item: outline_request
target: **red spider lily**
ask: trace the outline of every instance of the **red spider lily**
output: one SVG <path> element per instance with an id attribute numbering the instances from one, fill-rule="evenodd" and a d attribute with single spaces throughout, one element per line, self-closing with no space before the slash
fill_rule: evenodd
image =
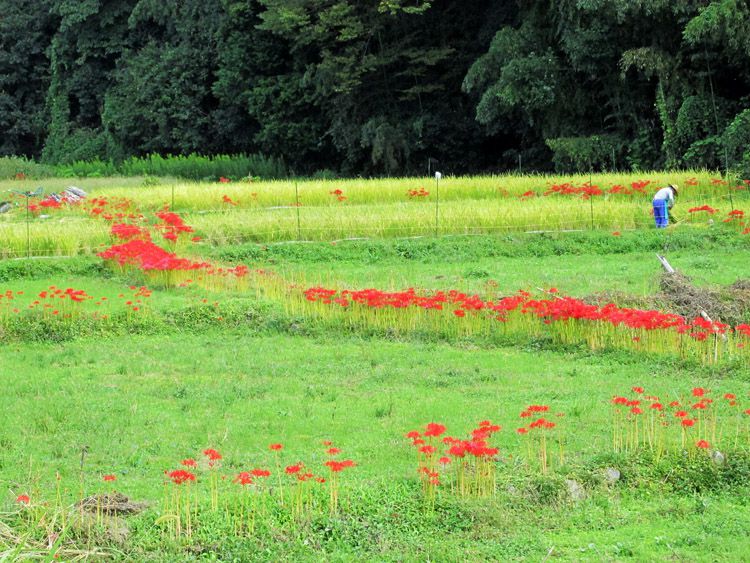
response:
<path id="1" fill-rule="evenodd" d="M 186 467 L 197 467 L 197 461 L 193 459 L 189 458 L 181 461 L 181 465 L 185 466 Z"/>
<path id="2" fill-rule="evenodd" d="M 740 221 L 744 220 L 745 212 L 741 210 L 731 210 L 727 215 L 723 222 L 727 223 L 735 220 Z"/>
<path id="3" fill-rule="evenodd" d="M 406 434 L 406 436 L 407 438 L 414 439 L 420 438 L 421 436 L 420 432 L 416 431 L 411 431 Z"/>
<path id="4" fill-rule="evenodd" d="M 697 441 L 696 446 L 697 448 L 706 449 L 710 448 L 710 447 L 709 443 L 705 440 L 701 439 L 702 440 Z"/>
<path id="5" fill-rule="evenodd" d="M 426 190 L 422 187 L 418 188 L 420 189 L 412 189 L 407 191 L 407 195 L 411 198 L 418 197 L 425 197 L 429 196 L 430 192 Z"/>
<path id="6" fill-rule="evenodd" d="M 329 460 L 324 463 L 332 472 L 337 473 L 343 471 L 344 469 L 356 466 L 354 462 L 350 460 L 339 461 L 335 460 Z"/>
<path id="7" fill-rule="evenodd" d="M 724 395 L 724 399 L 731 400 L 732 400 L 736 399 L 736 395 L 732 393 L 725 393 Z"/>
<path id="8" fill-rule="evenodd" d="M 26 504 L 26 505 L 30 504 L 30 498 L 29 496 L 25 494 L 20 494 L 22 495 L 18 495 L 16 499 L 16 503 L 22 504 Z"/>
<path id="9" fill-rule="evenodd" d="M 702 397 L 705 395 L 706 391 L 704 388 L 698 387 L 696 387 L 692 389 L 692 395 L 695 397 Z"/>
<path id="10" fill-rule="evenodd" d="M 335 456 L 336 455 L 340 453 L 341 451 L 339 448 L 333 447 L 326 450 L 327 455 Z"/>
<path id="11" fill-rule="evenodd" d="M 258 468 L 251 470 L 250 474 L 255 477 L 264 478 L 270 477 L 271 473 L 269 470 L 259 469 Z"/>
<path id="12" fill-rule="evenodd" d="M 347 199 L 347 197 L 343 195 L 345 193 L 340 189 L 336 189 L 328 193 L 332 194 L 331 195 L 335 196 L 338 201 L 343 201 Z"/>
<path id="13" fill-rule="evenodd" d="M 632 387 L 632 391 L 638 394 L 643 394 L 644 392 L 644 388 L 642 387 Z"/>
<path id="14" fill-rule="evenodd" d="M 516 431 L 519 435 L 523 435 L 528 433 L 528 429 L 524 427 L 520 427 L 522 428 L 518 428 Z"/>
<path id="15" fill-rule="evenodd" d="M 214 462 L 222 459 L 222 457 L 220 453 L 214 449 L 209 448 L 209 449 L 204 450 L 203 453 L 210 461 Z"/>
<path id="16" fill-rule="evenodd" d="M 430 445 L 426 445 L 418 449 L 420 452 L 428 456 L 430 456 L 434 453 L 436 452 L 436 448 Z"/>
<path id="17" fill-rule="evenodd" d="M 688 416 L 688 413 L 685 411 L 681 410 L 675 412 L 674 415 L 677 418 L 684 418 Z"/>
<path id="18" fill-rule="evenodd" d="M 275 444 L 271 444 L 269 445 L 269 449 L 273 451 L 278 451 L 282 450 L 283 446 L 282 444 L 277 443 Z"/>
<path id="19" fill-rule="evenodd" d="M 683 418 L 681 422 L 682 426 L 687 428 L 692 427 L 695 425 L 696 421 L 695 419 Z"/>
<path id="20" fill-rule="evenodd" d="M 325 446 L 329 447 L 333 445 L 333 442 L 329 440 L 326 440 L 322 442 L 322 445 Z"/>
<path id="21" fill-rule="evenodd" d="M 231 181 L 230 179 L 222 176 L 218 179 L 219 183 L 230 183 Z"/>
<path id="22" fill-rule="evenodd" d="M 440 464 L 444 466 L 449 464 L 451 463 L 451 459 L 447 457 L 443 456 L 438 461 Z"/>
<path id="23" fill-rule="evenodd" d="M 241 472 L 235 477 L 233 481 L 243 486 L 249 485 L 253 484 L 252 474 L 249 472 Z"/>
<path id="24" fill-rule="evenodd" d="M 112 474 L 106 474 L 108 475 L 103 475 L 103 481 L 108 482 L 112 482 L 116 480 L 116 476 Z"/>
<path id="25" fill-rule="evenodd" d="M 226 194 L 222 196 L 222 202 L 227 204 L 229 205 L 236 206 L 237 204 L 238 203 L 234 201 Z"/>
<path id="26" fill-rule="evenodd" d="M 688 211 L 691 214 L 699 212 L 706 212 L 709 214 L 714 214 L 719 210 L 706 205 L 702 205 L 704 206 L 690 208 Z"/>
<path id="27" fill-rule="evenodd" d="M 288 466 L 285 468 L 285 472 L 289 475 L 293 475 L 298 473 L 303 469 L 303 465 L 302 463 L 298 463 L 298 464 Z"/>
<path id="28" fill-rule="evenodd" d="M 444 425 L 436 423 L 427 423 L 426 430 L 423 434 L 427 437 L 437 437 L 445 433 L 446 429 Z"/>
<path id="29" fill-rule="evenodd" d="M 113 236 L 121 240 L 128 241 L 137 238 L 145 240 L 150 240 L 150 235 L 147 229 L 144 229 L 136 225 L 121 223 L 111 225 L 110 231 Z"/>
<path id="30" fill-rule="evenodd" d="M 173 483 L 177 485 L 180 485 L 184 483 L 194 482 L 196 479 L 194 474 L 185 470 L 176 470 L 169 473 L 168 472 L 168 476 Z"/>

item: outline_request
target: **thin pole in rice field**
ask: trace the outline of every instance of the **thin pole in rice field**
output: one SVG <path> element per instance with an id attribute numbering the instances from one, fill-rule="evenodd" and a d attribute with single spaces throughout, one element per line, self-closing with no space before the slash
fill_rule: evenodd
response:
<path id="1" fill-rule="evenodd" d="M 440 181 L 442 174 L 436 171 L 435 173 L 436 187 L 436 205 L 435 228 L 435 236 L 438 236 L 439 230 L 439 189 Z"/>
<path id="2" fill-rule="evenodd" d="M 590 195 L 589 196 L 590 206 L 591 228 L 593 231 L 594 229 L 594 219 L 593 198 L 593 194 L 592 194 Z M 592 170 L 590 167 L 589 182 L 589 189 L 591 189 L 592 185 Z"/>
<path id="3" fill-rule="evenodd" d="M 295 181 L 295 201 L 297 220 L 297 224 L 298 240 L 301 240 L 301 225 L 300 210 L 300 206 L 298 188 L 298 182 Z"/>

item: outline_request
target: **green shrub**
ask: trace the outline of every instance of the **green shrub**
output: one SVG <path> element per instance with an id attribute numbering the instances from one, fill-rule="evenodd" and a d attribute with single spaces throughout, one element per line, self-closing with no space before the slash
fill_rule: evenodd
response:
<path id="1" fill-rule="evenodd" d="M 54 168 L 44 165 L 22 157 L 0 157 L 0 179 L 12 179 L 21 174 L 30 178 L 45 178 L 53 176 L 55 172 Z"/>

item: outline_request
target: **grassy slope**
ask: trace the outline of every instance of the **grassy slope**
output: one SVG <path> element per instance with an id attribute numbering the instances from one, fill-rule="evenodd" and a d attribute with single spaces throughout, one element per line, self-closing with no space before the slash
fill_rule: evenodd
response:
<path id="1" fill-rule="evenodd" d="M 0 466 L 7 489 L 25 490 L 30 467 L 41 475 L 41 487 L 51 489 L 55 469 L 61 471 L 65 485 L 75 488 L 81 446 L 88 445 L 89 487 L 104 473 L 117 472 L 119 489 L 138 498 L 159 498 L 162 471 L 210 445 L 223 451 L 229 470 L 272 463 L 265 448 L 272 440 L 285 443 L 285 461 L 305 460 L 311 467 L 321 464 L 319 441 L 331 438 L 361 465 L 349 477 L 361 486 L 376 488 L 384 498 L 370 502 L 400 503 L 390 484 L 412 481 L 412 455 L 401 434 L 430 420 L 440 420 L 458 435 L 484 417 L 504 425 L 499 441 L 505 455 L 523 452 L 513 431 L 519 411 L 529 403 L 545 402 L 564 412 L 570 465 L 574 466 L 606 449 L 609 440 L 607 399 L 637 383 L 674 398 L 695 383 L 747 397 L 750 383 L 734 378 L 712 381 L 692 376 L 687 387 L 684 372 L 644 360 L 623 364 L 622 358 L 507 349 L 479 350 L 461 346 L 287 337 L 250 338 L 235 332 L 216 332 L 211 334 L 78 342 L 60 346 L 15 346 L 3 361 L 4 383 L 0 392 L 5 422 L 0 432 Z M 641 558 L 676 554 L 698 560 L 708 545 L 716 549 L 715 555 L 737 553 L 744 539 L 736 536 L 737 529 L 750 523 L 750 514 L 740 499 L 713 496 L 652 498 L 646 493 L 600 491 L 576 509 L 552 499 L 551 504 L 521 503 L 501 493 L 499 500 L 448 508 L 474 520 L 473 526 L 449 536 L 450 516 L 424 522 L 415 516 L 415 530 L 385 529 L 383 542 L 359 537 L 355 529 L 334 534 L 326 548 L 335 558 L 364 549 L 372 556 L 398 559 L 403 549 L 409 558 L 450 558 L 465 553 L 480 557 L 542 557 L 553 545 L 557 554 L 572 558 L 617 557 L 630 553 Z M 277 556 L 314 556 L 299 539 L 289 538 L 290 545 L 275 548 Z M 388 517 L 364 500 L 354 499 L 351 509 L 377 521 Z M 248 553 L 229 543 L 221 547 L 225 556 Z M 149 542 L 149 534 L 134 540 Z"/>
<path id="2" fill-rule="evenodd" d="M 485 417 L 504 425 L 499 442 L 504 453 L 520 454 L 515 429 L 521 407 L 541 401 L 567 413 L 568 473 L 596 458 L 609 444 L 607 399 L 637 384 L 671 398 L 698 384 L 747 397 L 750 385 L 746 372 L 684 371 L 666 362 L 626 355 L 509 348 L 477 349 L 470 343 L 396 342 L 348 337 L 269 335 L 254 337 L 242 331 L 213 328 L 209 332 L 78 340 L 61 345 L 15 344 L 1 346 L 0 485 L 4 491 L 26 491 L 29 473 L 40 475 L 42 488 L 51 494 L 54 471 L 61 470 L 67 487 L 75 490 L 81 446 L 89 446 L 87 468 L 91 487 L 102 473 L 117 472 L 119 489 L 138 498 L 159 499 L 162 471 L 209 445 L 223 450 L 230 471 L 268 464 L 267 443 L 279 440 L 287 446 L 285 461 L 305 460 L 310 466 L 321 464 L 319 441 L 331 438 L 361 464 L 350 476 L 357 489 L 347 500 L 350 515 L 341 521 L 323 521 L 308 529 L 262 535 L 250 542 L 234 542 L 215 530 L 202 539 L 220 559 L 329 559 L 375 558 L 382 560 L 544 559 L 548 554 L 574 560 L 635 559 L 735 560 L 747 550 L 750 515 L 744 490 L 696 494 L 669 492 L 653 482 L 637 490 L 596 488 L 589 500 L 574 506 L 553 497 L 525 496 L 519 500 L 502 486 L 497 501 L 455 503 L 446 499 L 435 517 L 422 514 L 413 475 L 412 454 L 402 438 L 403 432 L 432 420 L 442 421 L 457 435 Z M 746 274 L 747 240 L 687 229 L 666 237 L 652 232 L 574 235 L 565 237 L 456 238 L 301 245 L 248 246 L 206 250 L 207 255 L 285 271 L 294 275 L 348 286 L 460 288 L 479 292 L 489 278 L 503 289 L 555 286 L 572 295 L 615 290 L 645 295 L 655 290 L 658 268 L 653 252 L 666 250 L 674 264 L 704 283 L 730 283 Z M 32 269 L 33 281 L 19 278 L 24 272 L 10 262 L 0 262 L 0 287 L 35 292 L 50 284 L 80 287 L 96 295 L 117 295 L 133 280 L 103 279 L 94 259 L 38 261 Z M 131 558 L 184 559 L 190 556 L 154 535 L 150 515 L 134 520 L 134 535 L 126 551 Z M 167 311 L 201 300 L 201 291 L 181 289 L 155 293 L 151 305 Z M 1 496 L 0 511 L 11 504 L 12 493 Z M 513 482 L 519 475 L 505 470 L 503 479 Z"/>

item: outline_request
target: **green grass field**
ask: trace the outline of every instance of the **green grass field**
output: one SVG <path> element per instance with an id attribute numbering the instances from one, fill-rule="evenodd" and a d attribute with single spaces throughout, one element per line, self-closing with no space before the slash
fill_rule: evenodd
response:
<path id="1" fill-rule="evenodd" d="M 569 233 L 452 236 L 299 243 L 221 243 L 230 212 L 202 214 L 204 185 L 180 185 L 180 192 L 200 191 L 185 219 L 213 241 L 178 247 L 178 253 L 222 264 L 243 264 L 279 274 L 268 282 L 158 287 L 138 304 L 134 295 L 148 277 L 105 267 L 90 251 L 111 238 L 97 220 L 73 212 L 50 223 L 49 241 L 59 240 L 68 224 L 93 226 L 97 234 L 67 243 L 77 256 L 0 260 L 0 295 L 13 294 L 0 300 L 0 445 L 0 559 L 172 561 L 208 560 L 453 561 L 476 560 L 739 561 L 748 553 L 750 454 L 750 373 L 742 363 L 707 365 L 665 354 L 559 345 L 545 337 L 511 340 L 425 332 L 373 330 L 319 318 L 283 301 L 305 287 L 454 289 L 477 294 L 556 288 L 563 294 L 581 298 L 604 293 L 624 304 L 652 300 L 667 309 L 671 302 L 657 297 L 661 269 L 654 255 L 662 252 L 699 287 L 724 287 L 746 278 L 750 238 L 725 225 L 682 224 L 661 233 L 645 226 L 614 237 L 608 229 Z M 490 441 L 500 449 L 493 462 L 493 493 L 476 497 L 453 490 L 448 469 L 433 499 L 420 484 L 415 451 L 404 434 L 436 421 L 447 426 L 449 435 L 463 437 L 483 419 L 503 427 Z M 705 388 L 715 400 L 716 418 L 706 415 L 681 447 L 679 427 L 668 429 L 664 450 L 613 447 L 613 395 L 631 395 L 635 385 L 667 402 L 693 403 L 692 388 Z M 175 505 L 162 500 L 179 486 L 165 484 L 165 475 L 187 458 L 202 460 L 206 447 L 222 452 L 221 469 L 198 468 L 192 532 L 175 533 Z M 534 442 L 515 431 L 527 422 L 518 416 L 528 405 L 548 405 L 557 425 L 549 440 L 551 466 L 543 472 Z M 74 505 L 82 498 L 115 490 L 149 506 L 130 517 L 83 513 Z M 93 299 L 69 306 L 70 318 L 27 308 L 49 287 L 84 289 Z M 96 189 L 132 198 L 142 210 L 158 208 L 167 190 L 96 179 Z M 323 441 L 331 441 L 357 465 L 340 474 L 338 509 L 329 511 L 332 484 Z M 269 485 L 249 495 L 232 477 L 251 468 L 269 468 Z M 300 462 L 329 482 L 304 489 L 285 474 L 283 467 Z M 340 202 L 368 213 L 375 207 L 384 183 L 361 183 L 363 201 Z M 465 186 L 470 219 L 483 199 Z M 581 499 L 572 498 L 566 478 L 586 491 Z M 708 453 L 693 446 L 704 436 L 713 443 Z M 608 467 L 622 472 L 616 483 L 605 481 Z M 4 228 L 19 229 L 18 217 L 5 219 Z M 736 411 L 726 405 L 725 393 L 736 395 Z M 718 446 L 726 458 L 719 464 L 710 457 Z M 243 527 L 248 514 L 255 514 L 252 532 Z M 622 183 L 629 178 L 601 178 L 596 182 Z M 267 446 L 284 444 L 278 458 Z M 498 179 L 475 182 L 490 187 Z"/>

